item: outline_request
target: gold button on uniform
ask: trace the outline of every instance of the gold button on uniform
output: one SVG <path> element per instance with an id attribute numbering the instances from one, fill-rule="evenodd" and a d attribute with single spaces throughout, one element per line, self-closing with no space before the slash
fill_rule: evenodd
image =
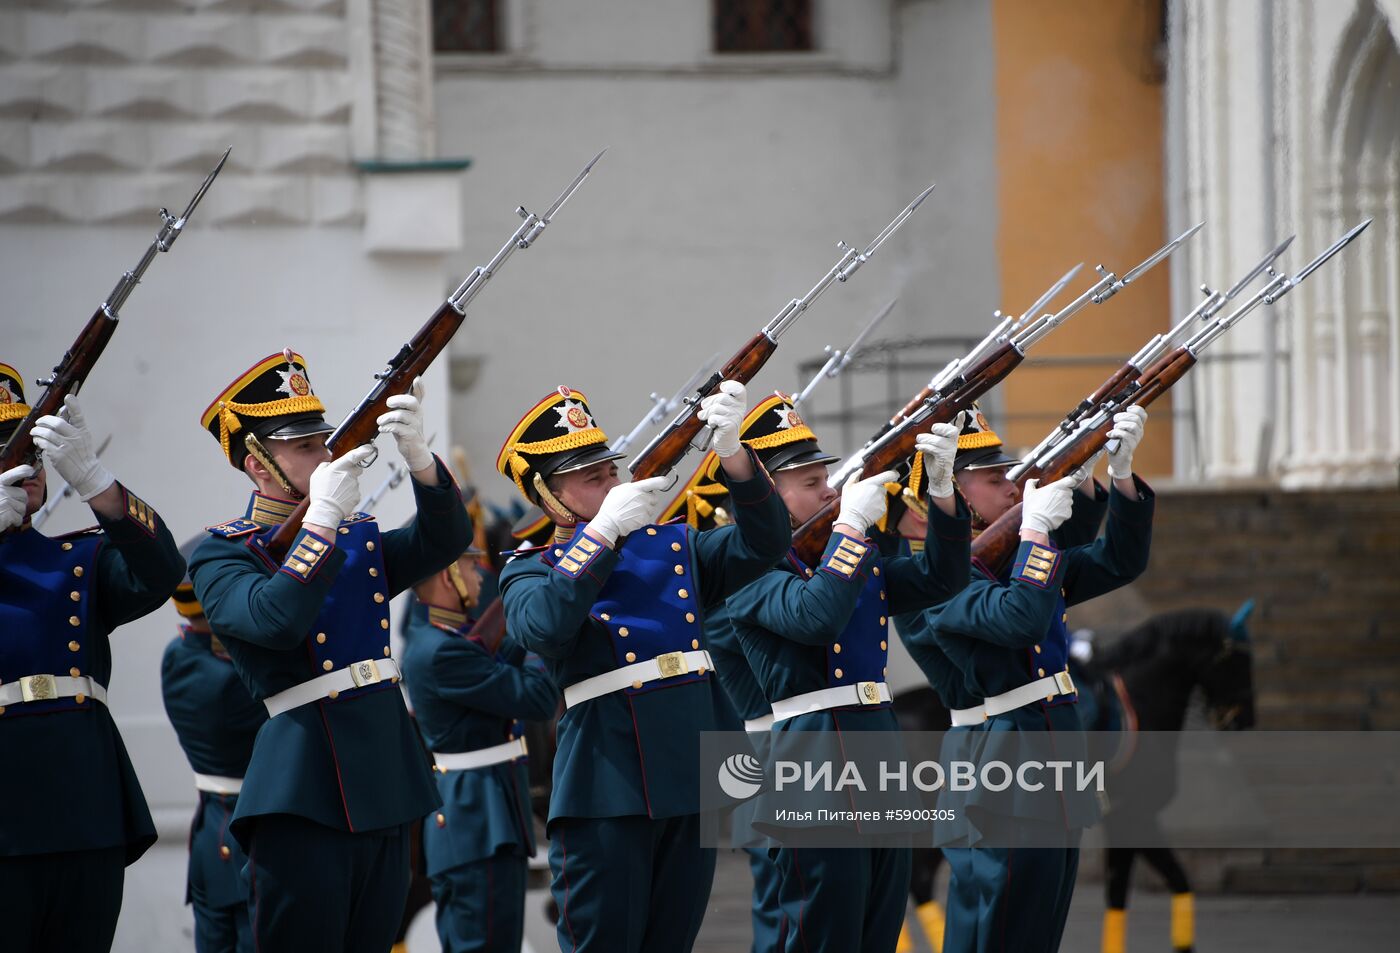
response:
<path id="1" fill-rule="evenodd" d="M 558 558 L 563 556 L 563 552 L 562 548 L 557 548 L 553 550 L 553 555 Z"/>
<path id="2" fill-rule="evenodd" d="M 64 542 L 61 546 L 62 551 L 68 552 L 73 548 L 73 544 L 70 542 Z"/>
<path id="3" fill-rule="evenodd" d="M 683 546 L 678 542 L 673 542 L 671 545 L 672 550 L 679 552 Z"/>
<path id="4" fill-rule="evenodd" d="M 635 653 L 631 652 L 627 652 L 625 656 L 626 661 L 630 663 L 636 661 L 636 657 Z"/>
<path id="5" fill-rule="evenodd" d="M 624 626 L 619 628 L 618 635 L 622 637 L 627 637 L 629 634 L 629 629 Z"/>
<path id="6" fill-rule="evenodd" d="M 369 551 L 374 551 L 377 545 L 372 541 L 368 541 L 366 544 L 366 549 Z"/>
<path id="7" fill-rule="evenodd" d="M 79 617 L 75 615 L 76 616 L 70 616 L 69 621 L 70 626 L 76 627 L 81 625 L 81 621 Z"/>
<path id="8" fill-rule="evenodd" d="M 685 614 L 685 618 L 688 623 L 693 623 L 696 621 L 696 617 L 694 613 L 688 612 Z"/>
<path id="9" fill-rule="evenodd" d="M 1042 667 L 1037 669 L 1038 676 L 1045 677 L 1045 671 Z"/>
<path id="10" fill-rule="evenodd" d="M 691 646 L 692 644 L 692 649 L 699 649 L 700 644 L 698 639 L 692 639 Z"/>
<path id="11" fill-rule="evenodd" d="M 81 675 L 80 669 L 76 667 L 70 667 L 70 676 L 76 678 Z"/>
<path id="12" fill-rule="evenodd" d="M 382 603 L 385 601 L 385 597 L 383 593 L 379 592 L 374 592 L 373 598 L 376 603 Z"/>
<path id="13" fill-rule="evenodd" d="M 1035 645 L 1034 650 L 1036 654 L 1042 654 L 1042 647 L 1039 645 Z"/>
<path id="14" fill-rule="evenodd" d="M 78 602 L 81 598 L 81 593 L 78 591 L 72 591 L 70 594 L 71 601 Z"/>
<path id="15" fill-rule="evenodd" d="M 319 644 L 324 644 L 327 639 L 326 633 L 321 632 L 316 635 L 316 642 Z"/>
<path id="16" fill-rule="evenodd" d="M 84 568 L 81 566 L 76 566 L 73 570 L 73 575 L 76 577 L 82 577 L 84 573 Z"/>
<path id="17" fill-rule="evenodd" d="M 887 616 L 879 616 L 879 625 L 884 626 L 887 624 Z"/>
<path id="18" fill-rule="evenodd" d="M 640 689 L 643 684 L 640 680 L 635 680 L 632 684 L 632 689 Z"/>
<path id="19" fill-rule="evenodd" d="M 880 599 L 883 601 L 886 599 L 886 592 L 882 589 L 879 594 Z"/>
<path id="20" fill-rule="evenodd" d="M 880 576 L 880 568 L 877 566 L 873 567 L 872 571 L 875 576 Z"/>
<path id="21" fill-rule="evenodd" d="M 676 565 L 674 568 L 674 572 L 678 575 L 683 575 L 685 570 L 683 565 Z"/>
<path id="22" fill-rule="evenodd" d="M 386 619 L 382 619 L 380 622 L 380 627 L 385 630 L 389 629 L 390 625 L 389 621 Z"/>
<path id="23" fill-rule="evenodd" d="M 86 700 L 86 697 L 83 693 L 79 693 L 73 697 L 76 703 L 81 704 Z"/>
<path id="24" fill-rule="evenodd" d="M 349 529 L 344 527 L 338 529 L 339 533 L 343 535 L 348 535 Z"/>
<path id="25" fill-rule="evenodd" d="M 80 650 L 80 643 L 76 641 L 71 641 L 68 643 L 68 647 L 71 652 L 76 652 Z"/>
<path id="26" fill-rule="evenodd" d="M 323 669 L 326 671 L 331 671 L 333 668 L 333 662 L 330 660 L 325 660 L 322 664 Z"/>
<path id="27" fill-rule="evenodd" d="M 386 658 L 390 656 L 391 652 L 390 646 L 385 645 L 383 649 L 383 654 Z"/>
<path id="28" fill-rule="evenodd" d="M 884 639 L 879 642 L 881 651 L 887 650 L 887 643 Z"/>
<path id="29" fill-rule="evenodd" d="M 657 535 L 657 529 L 648 527 L 646 530 L 647 535 L 652 536 Z"/>
<path id="30" fill-rule="evenodd" d="M 445 827 L 446 821 L 445 815 L 442 812 L 437 813 L 435 818 L 436 822 L 440 828 Z"/>
<path id="31" fill-rule="evenodd" d="M 379 574 L 378 568 L 372 567 L 368 569 L 368 574 L 373 578 L 377 577 Z"/>
<path id="32" fill-rule="evenodd" d="M 328 697 L 330 700 L 334 700 L 338 698 L 339 692 L 335 690 L 333 690 L 328 693 Z"/>
<path id="33" fill-rule="evenodd" d="M 0 706 L 0 715 L 4 714 L 5 710 L 4 706 Z"/>
<path id="34" fill-rule="evenodd" d="M 835 677 L 839 679 L 843 677 L 843 671 L 839 668 L 835 668 L 834 673 Z"/>
<path id="35" fill-rule="evenodd" d="M 605 612 L 600 614 L 600 618 L 604 621 L 609 621 L 611 618 L 610 614 Z"/>
<path id="36" fill-rule="evenodd" d="M 688 590 L 684 589 L 679 589 L 677 594 L 680 598 L 685 599 L 689 597 Z"/>
<path id="37" fill-rule="evenodd" d="M 839 655 L 842 649 L 840 643 L 834 643 L 832 647 L 834 653 Z"/>

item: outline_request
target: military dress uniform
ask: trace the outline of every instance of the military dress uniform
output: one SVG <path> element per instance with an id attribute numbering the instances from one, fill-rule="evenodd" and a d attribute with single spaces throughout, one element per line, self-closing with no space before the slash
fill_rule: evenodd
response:
<path id="1" fill-rule="evenodd" d="M 112 668 L 111 631 L 162 606 L 178 584 L 185 567 L 173 538 L 155 510 L 118 483 L 123 513 L 116 520 L 97 513 L 97 528 L 58 537 L 44 536 L 26 522 L 0 535 L 0 748 L 6 763 L 0 798 L 0 941 L 5 951 L 107 950 L 112 942 L 122 898 L 124 872 L 157 838 L 138 779 L 106 703 Z M 18 371 L 0 364 L 0 443 L 8 439 L 28 412 Z"/>
<path id="2" fill-rule="evenodd" d="M 737 638 L 726 604 L 714 608 L 704 616 L 705 637 L 714 665 L 714 670 L 736 719 L 748 733 L 760 762 L 768 761 L 772 710 L 749 665 Z M 752 800 L 740 803 L 733 811 L 732 827 L 737 841 L 748 857 L 753 883 L 752 906 L 752 953 L 775 953 L 785 947 L 786 924 L 779 901 L 780 874 L 769 852 L 769 840 L 751 829 L 757 802 Z M 730 524 L 728 488 L 718 477 L 719 457 L 709 452 L 671 506 L 662 515 L 660 523 L 681 517 L 693 529 L 699 531 Z"/>
<path id="3" fill-rule="evenodd" d="M 426 604 L 410 625 L 404 655 L 405 684 L 424 740 L 433 753 L 442 806 L 424 822 L 423 851 L 435 901 L 438 933 L 444 953 L 516 953 L 521 948 L 528 859 L 535 852 L 526 748 L 518 719 L 543 720 L 555 714 L 559 693 L 538 659 L 529 659 L 515 643 L 502 643 L 495 652 L 470 634 L 473 621 L 462 610 Z"/>
<path id="4" fill-rule="evenodd" d="M 925 614 L 923 622 L 937 647 L 963 675 L 964 698 L 979 699 L 985 717 L 977 750 L 979 759 L 1013 762 L 1026 751 L 1016 746 L 1023 733 L 1056 732 L 1055 757 L 1073 761 L 1087 758 L 1068 667 L 1067 608 L 1128 584 L 1145 570 L 1149 556 L 1154 493 L 1135 476 L 1136 500 L 1110 489 L 1105 536 L 1093 542 L 1071 547 L 1022 541 L 1009 569 L 997 577 L 978 563 L 967 589 Z M 1014 785 L 1003 793 L 976 788 L 963 803 L 973 849 L 949 862 L 958 877 L 970 876 L 978 888 L 976 922 L 950 918 L 946 942 L 951 949 L 1050 951 L 1058 949 L 1077 873 L 1079 835 L 1099 817 L 1094 792 L 1067 790 L 1058 795 L 1019 792 Z M 971 466 L 1008 466 L 1017 462 L 1001 453 L 999 438 L 959 454 L 958 471 Z M 1086 519 L 1067 529 L 1070 538 L 1087 536 Z M 984 836 L 994 846 L 978 846 Z"/>
<path id="5" fill-rule="evenodd" d="M 249 857 L 245 873 L 253 928 L 260 949 L 386 950 L 393 941 L 409 885 L 409 824 L 438 807 L 440 800 L 405 706 L 389 644 L 389 599 L 452 562 L 467 547 L 471 529 L 459 494 L 445 466 L 437 460 L 437 486 L 412 482 L 418 512 L 410 527 L 382 532 L 371 516 L 354 513 L 325 539 L 303 527 L 283 560 L 270 553 L 266 542 L 295 504 L 254 491 L 242 516 L 211 527 L 190 563 L 196 594 L 252 697 L 263 703 L 270 716 L 256 740 L 230 829 Z M 265 441 L 329 432 L 300 356 L 288 352 L 266 358 L 228 387 L 201 416 L 235 468 Z"/>
<path id="6" fill-rule="evenodd" d="M 623 538 L 615 551 L 584 534 L 581 523 L 567 542 L 506 564 L 500 580 L 510 638 L 542 657 L 568 706 L 559 723 L 548 831 L 554 895 L 560 910 L 558 937 L 564 951 L 689 951 L 699 930 L 713 877 L 715 854 L 699 845 L 699 732 L 717 729 L 717 715 L 727 703 L 712 668 L 703 620 L 730 594 L 762 574 L 790 545 L 789 517 L 769 478 L 755 461 L 755 477 L 730 483 L 734 525 L 696 534 L 683 524 L 650 525 Z M 496 465 L 531 502 L 538 502 L 547 477 L 615 458 L 581 394 L 562 387 L 529 411 L 505 442 Z"/>
<path id="7" fill-rule="evenodd" d="M 885 680 L 889 615 L 933 606 L 961 589 L 968 577 L 969 517 L 960 501 L 956 517 L 931 509 L 924 553 L 882 559 L 874 542 L 834 532 L 817 566 L 807 566 L 794 554 L 729 600 L 728 607 L 739 643 L 774 713 L 773 744 L 776 751 L 805 733 L 898 732 Z M 854 822 L 850 848 L 779 848 L 774 852 L 781 878 L 780 899 L 788 924 L 788 951 L 888 951 L 894 948 L 902 921 L 910 874 L 910 849 L 907 843 L 876 847 L 862 842 L 863 828 Z M 783 394 L 758 403 L 745 422 L 743 437 L 772 471 L 837 461 L 824 452 Z M 846 793 L 837 793 L 831 807 L 850 810 Z M 779 822 L 765 820 L 775 837 L 782 838 Z M 911 795 L 911 809 L 920 806 Z"/>
<path id="8" fill-rule="evenodd" d="M 196 953 L 254 953 L 254 945 L 242 876 L 247 857 L 229 829 L 258 732 L 268 717 L 265 707 L 251 697 L 238 676 L 221 639 L 193 623 L 203 620 L 203 611 L 187 578 L 172 597 L 177 611 L 190 623 L 181 625 L 178 635 L 166 646 L 161 665 L 161 683 L 164 706 L 193 774 L 199 801 L 190 828 L 185 902 L 194 908 Z"/>

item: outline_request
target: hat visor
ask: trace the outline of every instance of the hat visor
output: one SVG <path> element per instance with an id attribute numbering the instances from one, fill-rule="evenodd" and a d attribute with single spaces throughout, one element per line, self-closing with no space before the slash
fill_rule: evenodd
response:
<path id="1" fill-rule="evenodd" d="M 541 531 L 552 522 L 548 516 L 537 507 L 532 507 L 511 526 L 511 535 L 518 540 L 523 540 Z"/>
<path id="2" fill-rule="evenodd" d="M 260 434 L 259 439 L 289 440 L 314 435 L 331 433 L 335 429 L 319 414 L 310 414 L 293 418 L 280 422 L 267 432 Z"/>
<path id="3" fill-rule="evenodd" d="M 553 476 L 577 471 L 599 463 L 623 458 L 624 454 L 611 451 L 605 443 L 579 449 L 575 452 L 557 454 L 536 467 L 539 473 L 546 479 Z"/>
<path id="4" fill-rule="evenodd" d="M 764 462 L 767 470 L 771 473 L 793 469 L 814 464 L 832 464 L 840 461 L 839 457 L 826 453 L 810 441 L 779 448 L 769 454 Z"/>
<path id="5" fill-rule="evenodd" d="M 1006 455 L 999 445 L 966 452 L 957 456 L 954 466 L 954 471 L 975 470 L 1014 466 L 1020 463 L 1020 460 Z"/>

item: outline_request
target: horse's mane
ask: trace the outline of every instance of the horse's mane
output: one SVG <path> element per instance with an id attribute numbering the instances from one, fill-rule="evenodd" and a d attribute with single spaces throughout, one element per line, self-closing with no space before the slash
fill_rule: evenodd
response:
<path id="1" fill-rule="evenodd" d="M 1108 669 L 1120 669 L 1132 663 L 1163 654 L 1188 654 L 1197 648 L 1220 646 L 1228 631 L 1229 619 L 1224 613 L 1214 609 L 1193 608 L 1162 613 L 1153 617 L 1126 633 L 1115 642 L 1095 652 L 1094 665 Z"/>

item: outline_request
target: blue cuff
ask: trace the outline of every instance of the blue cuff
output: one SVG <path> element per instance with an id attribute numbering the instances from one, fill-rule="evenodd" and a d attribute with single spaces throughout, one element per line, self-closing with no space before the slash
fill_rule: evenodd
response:
<path id="1" fill-rule="evenodd" d="M 296 538 L 292 547 L 279 570 L 304 583 L 311 579 L 329 554 L 334 551 L 335 545 L 333 540 L 327 540 L 308 530 L 303 529 Z"/>
<path id="2" fill-rule="evenodd" d="M 1053 546 L 1023 541 L 1019 550 L 1011 572 L 1011 581 L 1020 580 L 1031 584 L 1039 588 L 1046 589 L 1058 584 L 1056 578 L 1061 559 L 1061 552 Z"/>
<path id="3" fill-rule="evenodd" d="M 603 553 L 611 551 L 606 546 L 581 532 L 565 554 L 555 561 L 553 568 L 571 579 L 576 579 L 585 572 Z"/>
<path id="4" fill-rule="evenodd" d="M 876 547 L 865 540 L 852 537 L 834 531 L 821 561 L 821 569 L 847 579 L 856 578 L 866 562 L 878 555 Z"/>

